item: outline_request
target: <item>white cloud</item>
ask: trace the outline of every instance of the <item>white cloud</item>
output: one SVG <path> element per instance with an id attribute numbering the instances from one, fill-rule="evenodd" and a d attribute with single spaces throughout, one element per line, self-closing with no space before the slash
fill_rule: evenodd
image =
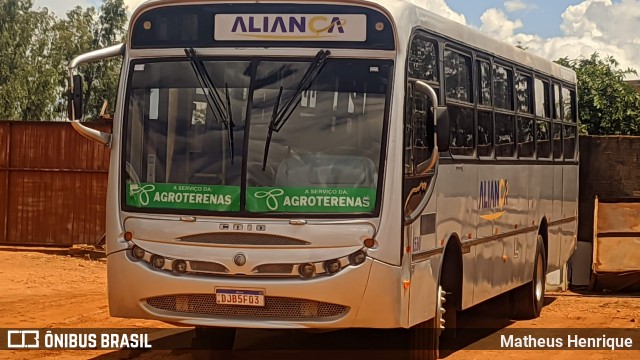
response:
<path id="1" fill-rule="evenodd" d="M 467 24 L 465 16 L 452 10 L 446 3 L 445 0 L 408 0 L 411 2 L 426 9 L 439 15 L 450 19 L 463 24 Z"/>
<path id="2" fill-rule="evenodd" d="M 623 0 L 616 2 L 609 0 L 586 0 L 576 5 L 569 6 L 562 15 L 563 21 L 561 25 L 563 36 L 548 38 L 542 38 L 538 36 L 516 32 L 522 25 L 521 19 L 509 20 L 505 14 L 495 9 L 489 9 L 481 16 L 482 24 L 480 30 L 494 37 L 515 45 L 520 42 L 530 51 L 548 59 L 553 60 L 567 56 L 571 59 L 577 58 L 581 56 L 588 57 L 596 51 L 603 56 L 612 55 L 620 64 L 621 68 L 631 67 L 640 72 L 640 34 L 637 30 L 640 26 L 640 0 Z"/>
<path id="3" fill-rule="evenodd" d="M 537 7 L 533 4 L 529 4 L 522 0 L 506 0 L 504 4 L 505 8 L 508 12 L 513 12 L 525 10 L 530 10 L 535 8 Z"/>
<path id="4" fill-rule="evenodd" d="M 482 14 L 481 19 L 482 24 L 479 30 L 493 37 L 499 39 L 504 39 L 513 35 L 515 31 L 523 26 L 522 21 L 518 19 L 514 21 L 510 21 L 503 11 L 493 8 L 492 8 L 487 10 Z"/>

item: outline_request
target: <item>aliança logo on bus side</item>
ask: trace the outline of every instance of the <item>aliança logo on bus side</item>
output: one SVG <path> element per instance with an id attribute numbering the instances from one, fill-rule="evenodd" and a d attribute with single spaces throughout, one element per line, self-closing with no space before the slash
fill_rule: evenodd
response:
<path id="1" fill-rule="evenodd" d="M 499 219 L 501 217 L 506 213 L 505 207 L 508 203 L 509 185 L 507 179 L 501 179 L 497 180 L 480 181 L 479 198 L 479 202 L 478 207 L 481 212 L 484 210 L 490 210 L 491 212 L 480 216 L 482 219 L 490 221 Z"/>

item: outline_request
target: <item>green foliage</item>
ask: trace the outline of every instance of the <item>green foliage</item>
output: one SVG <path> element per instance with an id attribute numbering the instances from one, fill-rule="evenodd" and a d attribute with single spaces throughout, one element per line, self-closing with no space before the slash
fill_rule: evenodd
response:
<path id="1" fill-rule="evenodd" d="M 33 9 L 33 0 L 0 0 L 0 119 L 23 120 L 46 120 L 66 118 L 66 104 L 65 91 L 68 80 L 67 64 L 74 57 L 93 50 L 113 45 L 124 40 L 127 18 L 124 0 L 105 0 L 99 9 L 77 7 L 69 11 L 64 18 L 58 18 L 46 9 L 38 10 Z M 97 117 L 105 98 L 113 108 L 115 101 L 119 72 L 121 65 L 121 60 L 111 60 L 82 67 L 79 72 L 85 77 L 85 118 L 89 119 Z"/>
<path id="2" fill-rule="evenodd" d="M 640 135 L 640 93 L 636 92 L 634 88 L 624 81 L 627 75 L 637 75 L 636 71 L 630 68 L 624 70 L 619 68 L 619 64 L 611 55 L 601 59 L 598 53 L 594 53 L 588 58 L 581 58 L 570 60 L 566 57 L 555 61 L 564 66 L 571 68 L 576 72 L 578 80 L 578 106 L 582 132 L 594 135 Z"/>

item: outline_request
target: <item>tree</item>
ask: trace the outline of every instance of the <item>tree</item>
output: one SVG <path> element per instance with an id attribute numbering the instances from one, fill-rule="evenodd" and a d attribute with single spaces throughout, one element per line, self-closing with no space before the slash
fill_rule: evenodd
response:
<path id="1" fill-rule="evenodd" d="M 125 27 L 127 20 L 126 9 L 123 0 L 105 0 L 98 12 L 92 7 L 85 9 L 77 7 L 67 13 L 67 19 L 60 22 L 58 26 L 58 31 L 61 37 L 59 52 L 66 54 L 64 66 L 60 71 L 60 85 L 66 88 L 68 80 L 66 64 L 76 56 L 94 50 L 107 47 L 121 42 L 125 35 Z M 104 100 L 108 101 L 111 112 L 115 103 L 121 63 L 121 59 L 112 59 L 82 66 L 79 70 L 85 81 L 84 94 L 84 108 L 85 118 L 89 120 L 96 118 L 100 111 Z M 58 110 L 60 114 L 66 116 L 66 99 L 61 98 L 59 103 Z"/>
<path id="2" fill-rule="evenodd" d="M 52 32 L 52 28 L 55 22 L 55 17 L 47 10 L 36 11 L 32 10 L 33 2 L 29 0 L 3 0 L 0 4 L 0 119 L 16 119 L 33 120 L 52 117 L 56 100 L 57 83 L 55 70 L 59 59 L 50 56 L 56 37 Z"/>
<path id="3" fill-rule="evenodd" d="M 33 10 L 33 0 L 0 0 L 0 119 L 23 120 L 47 120 L 66 117 L 66 101 L 65 94 L 68 78 L 67 63 L 77 55 L 118 43 L 123 39 L 127 20 L 126 9 L 123 0 L 103 0 L 103 5 L 97 10 L 91 7 L 85 9 L 78 7 L 69 11 L 63 19 L 57 18 L 46 9 Z M 85 93 L 85 114 L 88 119 L 95 118 L 98 114 L 105 98 L 113 106 L 115 101 L 121 60 L 118 59 L 84 66 L 80 71 L 86 80 Z"/>
<path id="4" fill-rule="evenodd" d="M 634 88 L 624 81 L 627 75 L 637 75 L 636 71 L 630 68 L 618 69 L 619 64 L 611 55 L 602 59 L 596 51 L 588 58 L 581 58 L 570 60 L 566 57 L 556 61 L 557 63 L 570 68 L 576 71 L 578 82 L 578 101 L 579 117 L 582 124 L 581 131 L 594 135 L 640 135 L 640 93 L 636 92 Z"/>

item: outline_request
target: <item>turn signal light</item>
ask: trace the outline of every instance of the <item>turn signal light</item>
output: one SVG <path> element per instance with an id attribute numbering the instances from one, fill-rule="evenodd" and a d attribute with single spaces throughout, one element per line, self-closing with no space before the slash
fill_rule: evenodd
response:
<path id="1" fill-rule="evenodd" d="M 375 240 L 369 238 L 364 241 L 364 246 L 368 248 L 371 248 L 375 246 Z"/>
<path id="2" fill-rule="evenodd" d="M 123 236 L 126 241 L 132 241 L 133 239 L 133 233 L 129 231 L 128 231 L 124 233 L 124 236 Z"/>

